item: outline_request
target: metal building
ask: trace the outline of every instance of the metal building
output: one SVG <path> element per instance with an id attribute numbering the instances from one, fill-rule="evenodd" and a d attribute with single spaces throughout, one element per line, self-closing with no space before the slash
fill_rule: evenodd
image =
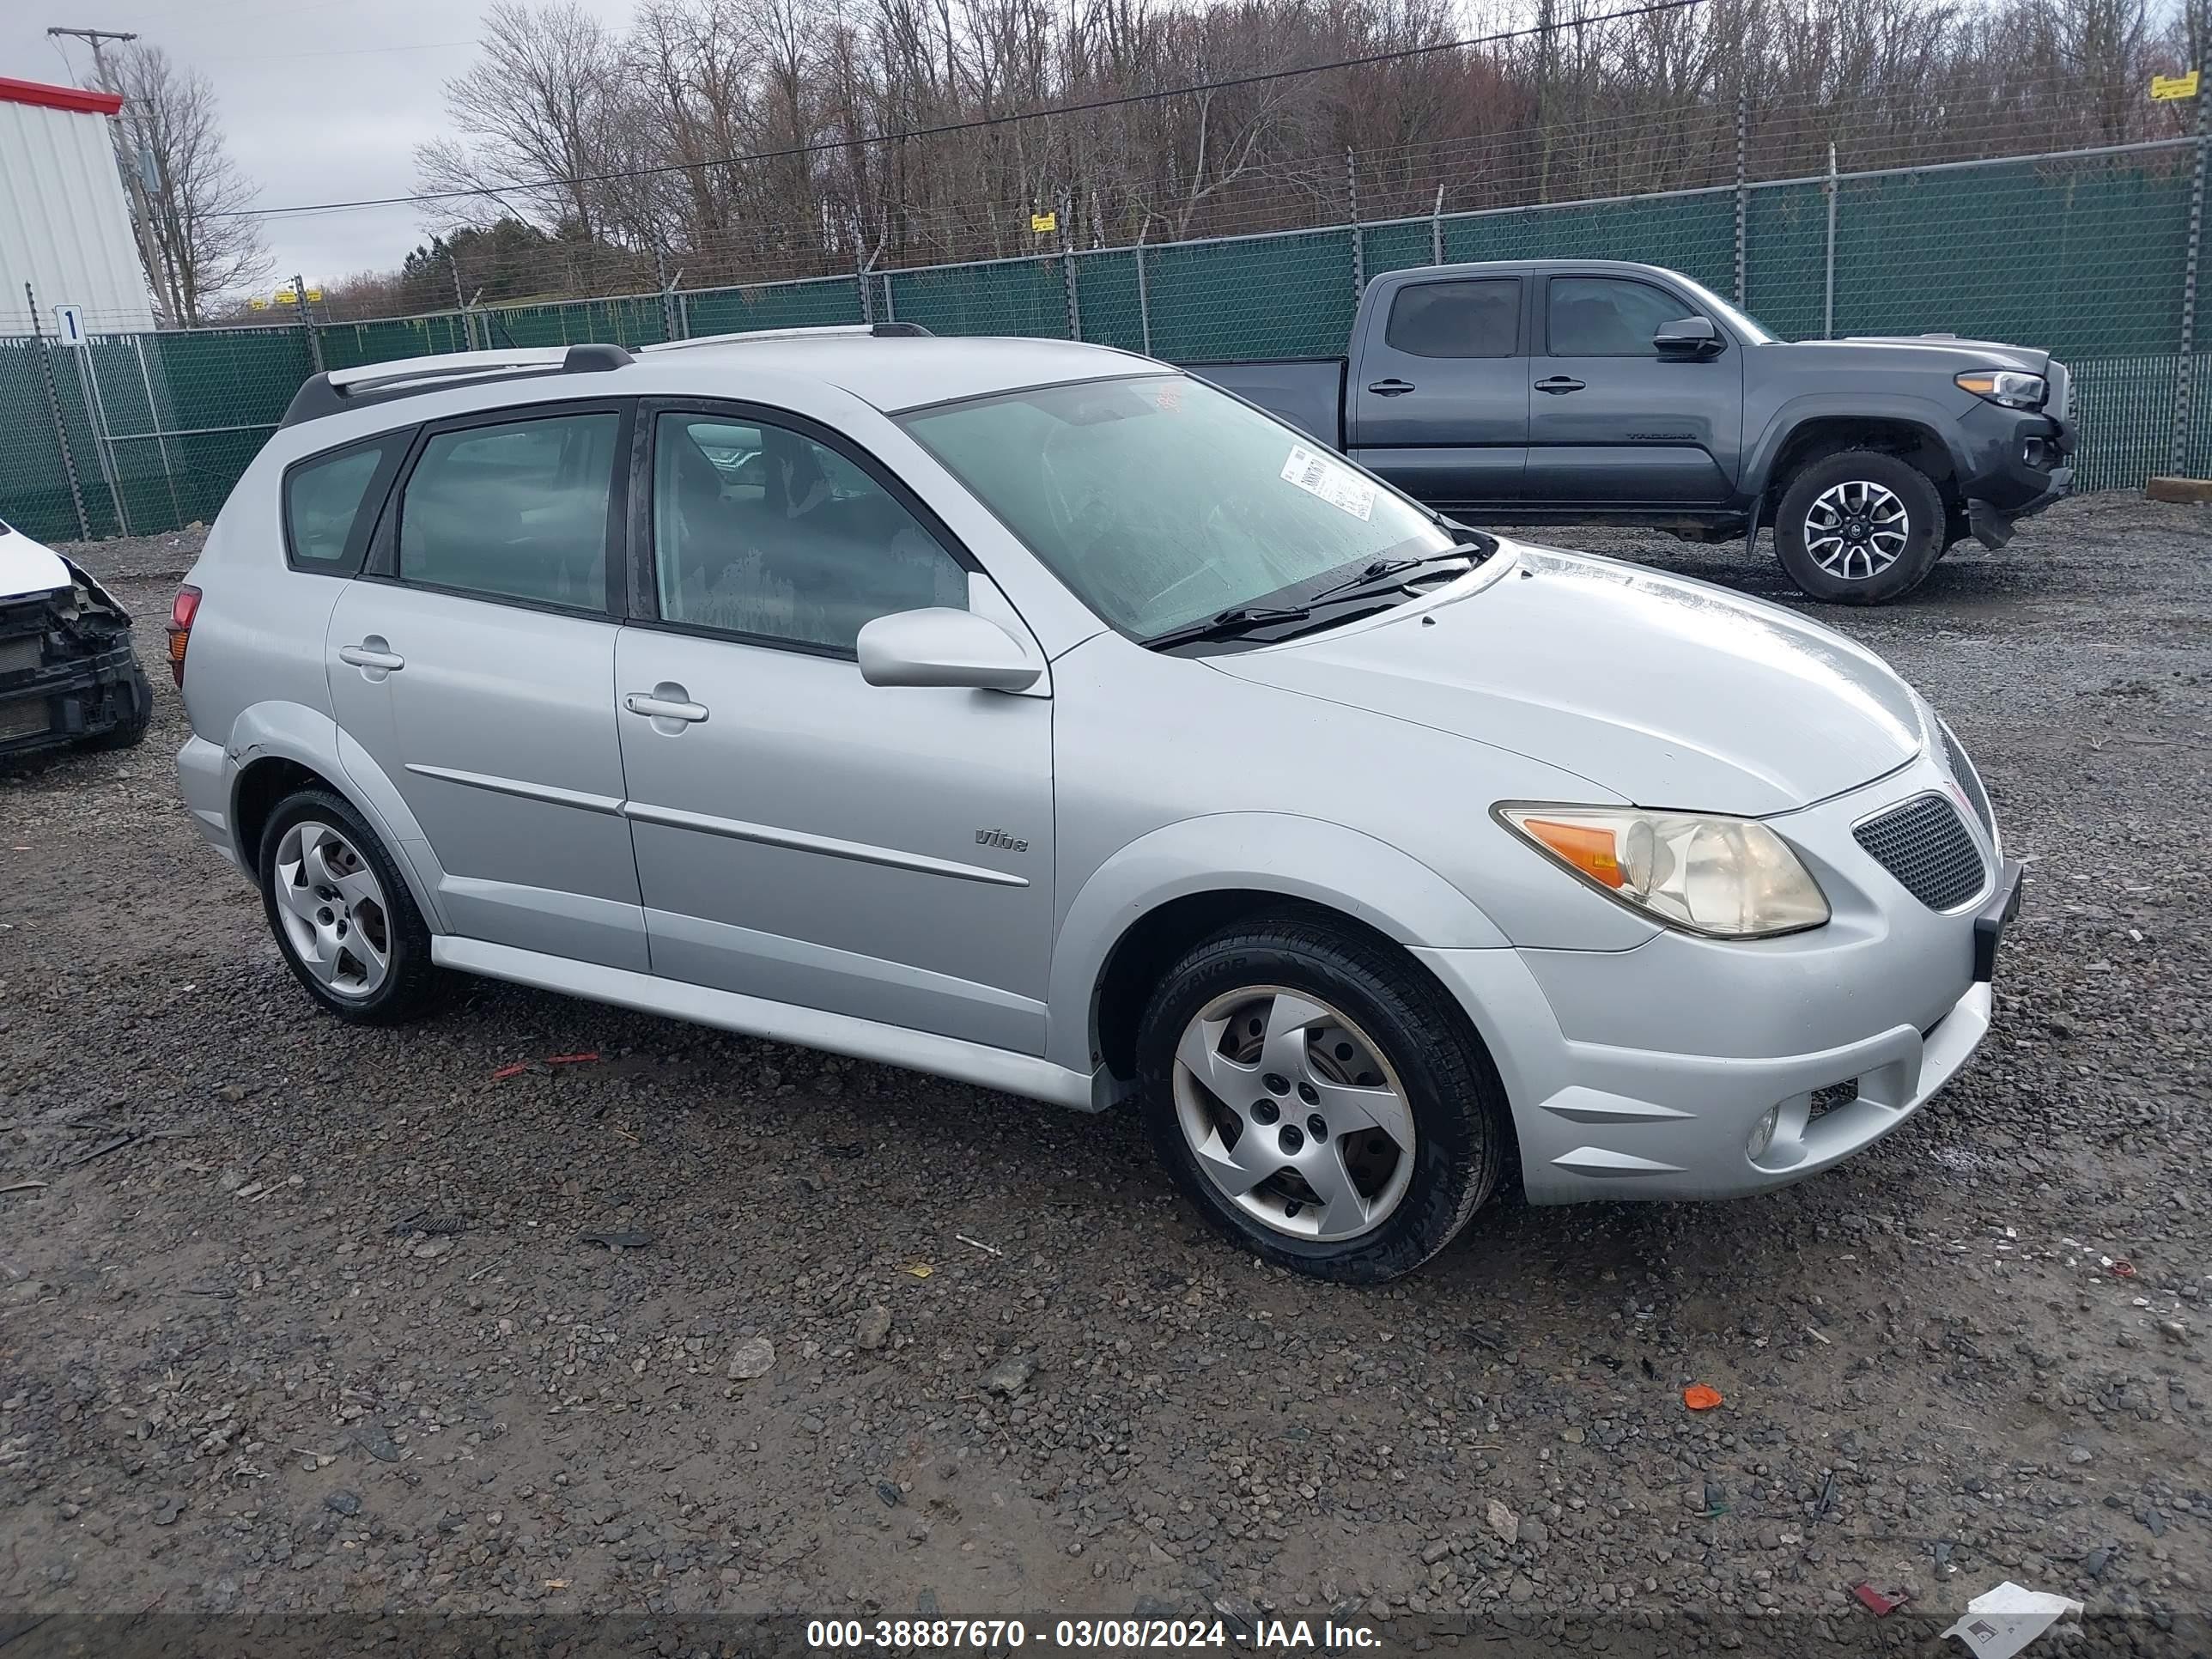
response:
<path id="1" fill-rule="evenodd" d="M 151 330 L 155 319 L 118 163 L 110 119 L 122 106 L 118 94 L 0 77 L 0 334 L 29 334 L 33 322 L 25 284 L 35 295 L 38 328 L 51 336 L 57 331 L 57 306 L 76 306 L 88 333 Z"/>

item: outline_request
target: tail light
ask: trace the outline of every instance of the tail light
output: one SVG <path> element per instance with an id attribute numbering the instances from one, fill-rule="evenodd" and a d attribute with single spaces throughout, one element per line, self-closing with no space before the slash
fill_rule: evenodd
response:
<path id="1" fill-rule="evenodd" d="M 167 655 L 174 682 L 180 689 L 184 682 L 185 665 L 191 630 L 202 599 L 201 589 L 187 585 L 180 587 L 174 599 L 167 628 Z"/>

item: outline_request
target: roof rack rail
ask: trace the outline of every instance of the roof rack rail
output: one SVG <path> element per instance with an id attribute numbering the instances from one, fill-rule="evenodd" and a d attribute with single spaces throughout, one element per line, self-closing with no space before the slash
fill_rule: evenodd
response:
<path id="1" fill-rule="evenodd" d="M 640 351 L 657 353 L 706 346 L 786 340 L 848 337 L 901 338 L 907 337 L 932 337 L 932 331 L 921 325 L 909 322 L 890 321 L 870 324 L 812 325 L 744 331 L 677 339 L 641 347 Z"/>
<path id="2" fill-rule="evenodd" d="M 332 370 L 313 375 L 296 392 L 280 422 L 280 429 L 349 409 L 464 385 L 557 374 L 598 373 L 621 368 L 635 361 L 628 350 L 616 344 L 590 343 L 562 347 L 526 348 L 452 353 Z"/>

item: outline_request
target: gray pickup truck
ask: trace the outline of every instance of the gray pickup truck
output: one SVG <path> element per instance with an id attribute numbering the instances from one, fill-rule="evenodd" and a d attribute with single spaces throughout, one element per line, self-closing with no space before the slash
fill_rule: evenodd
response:
<path id="1" fill-rule="evenodd" d="M 2044 350 L 1939 336 L 1786 342 L 1686 276 L 1652 266 L 1607 260 L 1451 264 L 1389 272 L 1367 284 L 1354 319 L 1348 357 L 1185 364 L 1191 371 L 1298 426 L 1425 502 L 1463 520 L 1643 523 L 1705 542 L 1747 538 L 1771 525 L 1784 569 L 1808 596 L 1831 602 L 1877 604 L 1910 592 L 1951 544 L 1969 536 L 2001 547 L 2017 522 L 2068 493 L 2075 441 L 2067 369 Z"/>

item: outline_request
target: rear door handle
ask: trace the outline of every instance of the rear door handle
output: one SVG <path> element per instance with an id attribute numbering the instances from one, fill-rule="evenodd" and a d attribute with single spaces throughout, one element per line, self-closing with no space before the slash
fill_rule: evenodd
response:
<path id="1" fill-rule="evenodd" d="M 706 706 L 684 699 L 681 688 L 663 685 L 653 693 L 630 693 L 624 697 L 624 706 L 631 714 L 658 720 L 666 720 L 685 724 L 702 722 L 708 719 L 709 712 Z M 672 691 L 677 695 L 663 695 Z"/>
<path id="2" fill-rule="evenodd" d="M 396 672 L 404 667 L 404 657 L 384 648 L 385 641 L 374 638 L 369 641 L 340 647 L 337 654 L 342 662 L 366 670 Z"/>
<path id="3" fill-rule="evenodd" d="M 1410 392 L 1417 389 L 1413 384 L 1393 378 L 1369 384 L 1367 390 L 1372 393 L 1385 397 L 1393 397 Z"/>
<path id="4" fill-rule="evenodd" d="M 1585 382 L 1565 376 L 1553 376 L 1533 383 L 1535 390 L 1555 395 L 1568 393 L 1584 389 Z"/>

